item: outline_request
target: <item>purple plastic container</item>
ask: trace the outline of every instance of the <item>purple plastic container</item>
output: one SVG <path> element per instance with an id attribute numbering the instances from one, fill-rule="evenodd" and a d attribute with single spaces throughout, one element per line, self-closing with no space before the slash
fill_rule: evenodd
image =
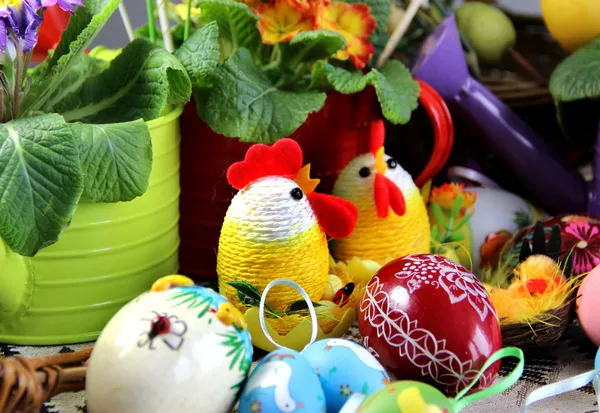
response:
<path id="1" fill-rule="evenodd" d="M 551 214 L 581 212 L 600 213 L 600 196 L 592 192 L 579 174 L 567 166 L 539 135 L 509 108 L 484 86 L 470 76 L 453 13 L 441 23 L 424 43 L 420 55 L 415 64 L 412 71 L 415 77 L 429 83 L 448 102 L 454 102 L 484 133 L 486 143 L 496 156 L 503 160 L 529 191 L 531 200 Z M 597 151 L 595 170 L 595 181 L 599 191 L 600 155 Z"/>

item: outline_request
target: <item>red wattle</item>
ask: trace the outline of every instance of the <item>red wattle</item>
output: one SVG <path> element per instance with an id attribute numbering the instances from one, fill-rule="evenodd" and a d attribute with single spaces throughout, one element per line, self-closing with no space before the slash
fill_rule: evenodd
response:
<path id="1" fill-rule="evenodd" d="M 396 184 L 395 184 L 388 178 L 381 174 L 377 173 L 375 177 L 374 188 L 374 198 L 377 211 L 377 215 L 382 218 L 388 217 L 389 209 L 391 207 L 394 213 L 399 216 L 405 215 L 406 209 L 405 200 L 401 191 Z"/>
<path id="2" fill-rule="evenodd" d="M 358 216 L 358 212 L 355 206 L 350 202 L 341 198 L 314 192 L 308 195 L 308 199 L 321 227 L 326 234 L 333 238 L 343 238 L 351 234 L 354 228 Z"/>

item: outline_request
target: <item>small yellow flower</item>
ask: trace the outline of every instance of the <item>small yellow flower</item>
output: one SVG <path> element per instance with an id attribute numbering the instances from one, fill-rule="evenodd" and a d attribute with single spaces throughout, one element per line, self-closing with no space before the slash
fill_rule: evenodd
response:
<path id="1" fill-rule="evenodd" d="M 475 192 L 464 191 L 464 184 L 446 183 L 438 187 L 434 187 L 432 190 L 429 202 L 438 204 L 442 210 L 450 211 L 451 210 L 457 197 L 462 194 L 463 199 L 461 206 L 460 215 L 465 215 L 466 211 L 472 209 L 476 201 L 477 195 Z"/>
<path id="2" fill-rule="evenodd" d="M 180 20 L 185 21 L 186 21 L 187 17 L 187 4 L 181 3 L 173 5 L 174 10 Z M 191 10 L 191 17 L 193 18 L 198 17 L 202 14 L 199 8 L 192 7 Z"/>
<path id="3" fill-rule="evenodd" d="M 317 18 L 318 27 L 336 32 L 340 34 L 345 38 L 347 45 L 345 49 L 338 52 L 334 57 L 339 60 L 346 60 L 350 58 L 356 68 L 360 69 L 364 68 L 371 58 L 374 53 L 374 47 L 367 39 L 375 29 L 376 21 L 371 14 L 369 6 L 361 3 L 350 4 L 342 2 L 332 2 L 327 5 L 323 5 L 320 9 Z"/>
<path id="4" fill-rule="evenodd" d="M 258 26 L 264 44 L 274 44 L 284 42 L 288 42 L 297 34 L 304 31 L 312 30 L 315 25 L 315 17 L 295 4 L 294 0 L 274 0 L 273 2 L 267 3 L 261 3 L 254 12 L 261 17 Z"/>

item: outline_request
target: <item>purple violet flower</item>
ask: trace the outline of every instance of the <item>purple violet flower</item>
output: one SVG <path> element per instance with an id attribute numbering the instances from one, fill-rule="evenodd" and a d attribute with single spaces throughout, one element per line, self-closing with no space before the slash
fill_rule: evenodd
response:
<path id="1" fill-rule="evenodd" d="M 62 10 L 67 11 L 73 14 L 75 13 L 75 6 L 84 6 L 83 0 L 41 0 L 41 7 L 50 7 L 56 5 L 58 5 Z"/>
<path id="2" fill-rule="evenodd" d="M 11 46 L 7 43 L 16 43 L 17 39 L 23 40 L 23 51 L 28 52 L 36 45 L 38 38 L 38 29 L 43 19 L 37 14 L 40 4 L 35 0 L 0 0 L 0 48 L 4 51 Z"/>

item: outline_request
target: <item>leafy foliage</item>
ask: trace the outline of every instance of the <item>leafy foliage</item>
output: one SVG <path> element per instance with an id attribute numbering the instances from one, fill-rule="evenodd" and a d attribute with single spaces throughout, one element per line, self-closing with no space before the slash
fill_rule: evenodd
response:
<path id="1" fill-rule="evenodd" d="M 314 88 L 327 88 L 346 94 L 358 93 L 368 86 L 374 86 L 385 117 L 394 124 L 403 124 L 410 120 L 411 112 L 417 107 L 420 90 L 418 82 L 414 80 L 406 67 L 397 61 L 389 61 L 380 71 L 373 69 L 365 75 L 359 72 L 350 72 L 342 68 L 336 67 L 324 61 L 320 61 L 315 64 L 312 73 L 312 84 Z"/>
<path id="2" fill-rule="evenodd" d="M 85 124 L 79 123 L 71 124 L 72 133 L 80 139 L 79 149 L 81 166 L 84 179 L 84 195 L 95 202 L 116 202 L 129 201 L 143 194 L 147 190 L 152 164 L 152 154 L 150 134 L 143 121 L 140 119 L 136 121 L 113 124 Z"/>
<path id="3" fill-rule="evenodd" d="M 314 91 L 292 92 L 278 89 L 260 69 L 256 66 L 248 49 L 241 48 L 216 68 L 213 77 L 213 87 L 196 90 L 195 94 L 199 115 L 215 132 L 230 137 L 239 137 L 242 142 L 253 142 L 272 143 L 279 139 L 290 135 L 304 122 L 310 113 L 321 109 L 326 99 L 325 93 Z"/>
<path id="4" fill-rule="evenodd" d="M 62 114 L 67 121 L 79 121 L 91 123 L 126 122 L 138 119 L 150 120 L 157 118 L 168 104 L 182 104 L 188 101 L 191 94 L 191 82 L 184 67 L 172 54 L 144 39 L 136 39 L 125 47 L 120 55 L 113 60 L 107 70 L 85 81 L 80 88 L 47 109 Z"/>
<path id="5" fill-rule="evenodd" d="M 41 80 L 35 84 L 27 95 L 22 107 L 22 113 L 36 111 L 43 107 L 48 99 L 57 88 L 74 62 L 84 51 L 117 8 L 120 0 L 86 0 L 85 6 L 78 9 L 76 14 L 70 18 L 67 29 L 62 33 L 61 40 L 55 51 L 44 64 L 44 71 L 41 76 Z"/>
<path id="6" fill-rule="evenodd" d="M 218 26 L 221 39 L 227 43 L 226 45 L 222 44 L 223 48 L 224 56 L 229 56 L 241 48 L 246 48 L 253 52 L 257 50 L 261 42 L 260 35 L 256 25 L 259 17 L 253 13 L 248 6 L 243 3 L 229 0 L 200 0 L 197 5 L 202 9 L 201 20 L 205 25 L 211 22 L 216 22 Z"/>
<path id="7" fill-rule="evenodd" d="M 0 234 L 10 248 L 21 255 L 33 256 L 41 249 L 56 242 L 61 232 L 68 227 L 83 189 L 83 179 L 80 167 L 78 148 L 71 129 L 60 115 L 50 114 L 23 119 L 19 119 L 0 125 Z"/>
<path id="8" fill-rule="evenodd" d="M 567 58 L 555 69 L 550 79 L 549 89 L 554 98 L 557 110 L 557 115 L 563 131 L 567 137 L 582 142 L 594 142 L 598 128 L 598 113 L 600 113 L 600 36 Z"/>
<path id="9" fill-rule="evenodd" d="M 193 85 L 199 87 L 209 86 L 211 81 L 211 77 L 214 70 L 217 66 L 219 58 L 219 52 L 218 37 L 219 33 L 217 24 L 213 21 L 191 35 L 175 52 L 175 56 L 182 64 L 185 68 Z"/>

